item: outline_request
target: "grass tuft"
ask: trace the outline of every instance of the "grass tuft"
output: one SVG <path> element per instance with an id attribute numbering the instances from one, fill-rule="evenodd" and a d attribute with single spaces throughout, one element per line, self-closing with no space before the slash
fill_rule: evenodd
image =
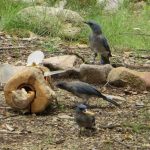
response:
<path id="1" fill-rule="evenodd" d="M 107 13 L 103 10 L 103 6 L 99 7 L 96 3 L 96 0 L 85 0 L 81 1 L 79 0 L 73 1 L 75 0 L 71 0 L 67 2 L 66 9 L 70 9 L 76 11 L 86 20 L 94 20 L 99 23 L 102 27 L 104 35 L 106 36 L 109 42 L 111 47 L 116 47 L 121 49 L 125 48 L 138 50 L 138 49 L 142 49 L 149 50 L 150 48 L 150 36 L 146 36 L 146 34 L 150 34 L 149 30 L 150 28 L 150 5 L 145 5 L 142 9 L 136 10 L 132 7 L 133 3 L 129 1 L 125 1 L 123 5 L 119 9 L 116 13 Z M 13 28 L 17 29 L 18 28 L 29 30 L 37 34 L 44 35 L 48 35 L 51 37 L 59 37 L 63 40 L 67 40 L 64 38 L 63 31 L 62 20 L 53 17 L 47 16 L 43 19 L 36 21 L 37 20 L 31 22 L 28 19 L 28 23 L 23 21 L 22 19 L 16 17 L 16 14 L 22 9 L 30 5 L 20 2 L 16 2 L 9 0 L 0 0 L 0 14 L 1 18 L 0 25 L 0 30 L 8 31 Z M 83 43 L 87 43 L 89 33 L 91 32 L 88 26 L 84 25 L 81 25 L 81 31 L 74 39 L 78 42 Z M 53 7 L 57 0 L 47 0 L 48 5 Z M 47 22 L 51 22 L 51 26 L 46 26 Z"/>

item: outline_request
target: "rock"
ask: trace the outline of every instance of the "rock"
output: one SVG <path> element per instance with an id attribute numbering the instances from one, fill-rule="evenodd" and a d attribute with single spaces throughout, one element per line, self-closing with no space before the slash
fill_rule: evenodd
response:
<path id="1" fill-rule="evenodd" d="M 45 32 L 51 34 L 53 33 L 54 35 L 57 34 L 58 36 L 58 34 L 62 35 L 67 36 L 71 29 L 69 28 L 73 27 L 72 34 L 75 35 L 79 34 L 80 32 L 78 25 L 83 21 L 83 18 L 76 12 L 71 10 L 59 8 L 50 7 L 42 6 L 33 6 L 22 9 L 18 12 L 16 21 L 16 23 L 18 19 L 20 23 L 21 22 L 22 22 L 28 26 L 29 25 L 34 26 L 35 24 L 39 25 L 38 29 L 36 29 L 41 31 L 41 33 L 47 31 Z M 70 23 L 71 25 L 71 27 L 67 24 Z M 55 34 L 54 32 L 56 31 L 56 33 Z M 69 36 L 70 38 L 70 33 Z"/>
<path id="2" fill-rule="evenodd" d="M 74 66 L 77 59 L 78 58 L 74 55 L 65 55 L 61 56 L 57 56 L 48 58 L 43 60 L 43 64 L 49 68 L 49 69 L 54 70 L 63 70 L 71 68 Z"/>
<path id="3" fill-rule="evenodd" d="M 150 81 L 148 78 L 149 74 L 143 73 L 145 72 L 140 72 L 128 69 L 128 68 L 123 67 L 119 67 L 117 68 L 113 68 L 110 72 L 108 76 L 107 81 L 111 84 L 118 86 L 124 86 L 128 85 L 133 88 L 137 90 L 142 91 L 146 90 L 147 85 L 146 80 L 149 81 Z"/>
<path id="4" fill-rule="evenodd" d="M 106 82 L 107 77 L 109 72 L 110 72 L 113 67 L 112 66 L 108 64 L 109 65 L 94 65 L 82 64 L 80 67 L 80 77 L 82 81 L 90 83 L 102 83 Z"/>
<path id="5" fill-rule="evenodd" d="M 26 3 L 32 5 L 47 5 L 47 2 L 44 0 L 12 0 L 15 2 L 21 2 Z"/>
<path id="6" fill-rule="evenodd" d="M 143 106 L 144 108 L 144 103 L 142 101 L 138 101 L 135 103 L 136 107 L 142 108 Z"/>
<path id="7" fill-rule="evenodd" d="M 64 19 L 64 21 L 66 21 L 74 23 L 80 23 L 84 20 L 83 19 L 77 12 L 71 10 L 65 9 L 56 8 L 52 7 L 37 6 L 31 7 L 33 6 L 25 8 L 18 12 L 18 15 L 23 16 L 21 17 L 25 18 L 30 16 L 29 20 L 31 21 L 31 18 L 34 17 L 38 17 L 37 20 L 39 17 L 43 17 L 45 18 L 46 16 L 51 17 L 58 17 L 60 19 Z"/>
<path id="8" fill-rule="evenodd" d="M 145 5 L 146 7 L 146 2 L 142 1 L 138 1 L 140 2 L 132 3 L 131 2 L 131 6 L 130 6 L 132 10 L 136 11 L 140 11 L 140 10 L 144 9 Z"/>
<path id="9" fill-rule="evenodd" d="M 64 8 L 67 4 L 67 1 L 66 0 L 62 0 L 58 2 L 56 0 L 56 2 L 54 7 L 64 9 Z"/>
<path id="10" fill-rule="evenodd" d="M 15 61 L 15 66 L 22 66 L 26 65 L 26 63 L 21 61 L 17 61 L 16 63 Z"/>
<path id="11" fill-rule="evenodd" d="M 24 69 L 25 66 L 15 66 L 8 64 L 0 64 L 0 83 L 6 83 L 15 73 L 20 71 Z"/>
<path id="12" fill-rule="evenodd" d="M 118 9 L 123 2 L 125 0 L 97 0 L 97 2 L 99 5 L 104 7 L 104 10 L 108 12 L 109 10 L 109 12 L 113 12 L 117 10 L 118 10 Z"/>
<path id="13" fill-rule="evenodd" d="M 62 119 L 66 119 L 69 120 L 69 119 L 73 120 L 74 117 L 68 116 L 70 115 L 63 114 L 59 114 L 58 118 Z"/>
<path id="14" fill-rule="evenodd" d="M 141 72 L 143 73 L 139 76 L 145 81 L 147 89 L 149 89 L 150 87 L 150 72 Z"/>
<path id="15" fill-rule="evenodd" d="M 69 38 L 75 38 L 75 37 L 77 34 L 78 33 L 82 30 L 78 27 L 73 27 L 71 23 L 66 24 L 64 25 L 62 31 L 63 29 L 63 36 Z"/>

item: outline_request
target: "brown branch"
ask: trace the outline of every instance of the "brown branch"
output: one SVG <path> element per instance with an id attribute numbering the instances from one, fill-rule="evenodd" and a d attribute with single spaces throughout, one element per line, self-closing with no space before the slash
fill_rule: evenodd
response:
<path id="1" fill-rule="evenodd" d="M 81 56 L 78 54 L 73 52 L 69 52 L 69 54 L 77 56 L 79 58 L 84 62 L 85 62 L 85 59 Z"/>
<path id="2" fill-rule="evenodd" d="M 0 118 L 1 120 L 4 119 L 5 119 L 18 116 L 18 114 L 13 114 L 15 115 L 12 115 Z"/>
<path id="3" fill-rule="evenodd" d="M 118 63 L 114 64 L 115 63 L 111 64 L 112 66 L 116 68 L 119 67 L 124 67 L 134 69 L 141 69 L 150 70 L 150 66 L 137 65 L 133 65 L 125 63 Z"/>
<path id="4" fill-rule="evenodd" d="M 25 46 L 27 47 L 23 46 L 15 46 L 13 47 L 0 47 L 0 50 L 9 50 L 16 49 L 20 49 L 33 48 L 30 46 Z"/>
<path id="5" fill-rule="evenodd" d="M 132 146 L 127 144 L 121 141 L 114 139 L 113 138 L 114 141 L 126 147 L 126 148 L 130 148 L 134 146 Z"/>
<path id="6" fill-rule="evenodd" d="M 119 35 L 130 35 L 128 34 L 133 35 L 146 36 L 150 36 L 150 34 L 140 33 L 135 33 L 125 32 L 123 33 L 119 33 Z"/>
<path id="7" fill-rule="evenodd" d="M 60 51 L 56 51 L 52 53 L 55 54 L 65 54 L 74 55 L 81 59 L 84 63 L 85 61 L 85 59 L 83 57 L 76 53 L 67 51 L 62 51 L 58 52 Z M 45 52 L 44 51 L 44 53 L 45 53 Z"/>
<path id="8" fill-rule="evenodd" d="M 121 125 L 109 124 L 111 125 L 107 125 L 105 126 L 101 125 L 100 127 L 104 129 L 112 129 L 118 127 L 122 126 Z"/>
<path id="9" fill-rule="evenodd" d="M 150 59 L 150 58 L 149 54 L 148 56 L 135 56 L 135 58 L 148 59 Z"/>

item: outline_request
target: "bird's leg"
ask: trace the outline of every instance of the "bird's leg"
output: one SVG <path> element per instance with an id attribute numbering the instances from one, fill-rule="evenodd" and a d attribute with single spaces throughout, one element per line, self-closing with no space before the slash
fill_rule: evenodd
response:
<path id="1" fill-rule="evenodd" d="M 94 55 L 93 59 L 93 63 L 94 63 L 96 58 L 98 54 L 95 52 Z"/>
<path id="2" fill-rule="evenodd" d="M 110 64 L 110 62 L 108 54 L 101 54 L 101 59 L 100 64 L 103 64 L 101 65 L 106 64 Z"/>
<path id="3" fill-rule="evenodd" d="M 80 127 L 79 132 L 79 138 L 82 134 L 82 127 Z"/>
<path id="4" fill-rule="evenodd" d="M 55 103 L 58 108 L 59 106 L 59 102 L 58 104 L 57 96 L 55 99 Z"/>

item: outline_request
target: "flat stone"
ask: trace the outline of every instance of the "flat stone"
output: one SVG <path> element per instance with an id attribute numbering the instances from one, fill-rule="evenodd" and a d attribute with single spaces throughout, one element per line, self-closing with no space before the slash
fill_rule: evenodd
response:
<path id="1" fill-rule="evenodd" d="M 80 77 L 82 81 L 90 83 L 100 83 L 98 84 L 106 82 L 107 77 L 109 72 L 110 72 L 113 67 L 110 65 L 109 64 L 105 65 L 94 65 L 82 64 L 80 67 Z"/>
<path id="2" fill-rule="evenodd" d="M 56 70 L 63 70 L 71 68 L 74 66 L 77 58 L 75 55 L 64 55 L 62 56 L 57 56 L 48 58 L 43 60 L 43 63 L 45 66 L 48 65 L 50 66 L 49 69 Z"/>
<path id="3" fill-rule="evenodd" d="M 15 73 L 20 71 L 24 69 L 26 67 L 24 66 L 14 66 L 9 64 L 3 63 L 5 64 L 0 64 L 0 83 L 6 83 Z"/>
<path id="4" fill-rule="evenodd" d="M 123 67 L 119 67 L 117 68 L 113 68 L 110 72 L 108 76 L 107 81 L 111 84 L 115 85 L 116 86 L 124 86 L 128 85 L 134 89 L 142 91 L 146 90 L 146 89 L 150 82 L 149 77 L 150 74 L 149 73 L 134 71 L 136 70 L 131 70 L 127 68 Z"/>

